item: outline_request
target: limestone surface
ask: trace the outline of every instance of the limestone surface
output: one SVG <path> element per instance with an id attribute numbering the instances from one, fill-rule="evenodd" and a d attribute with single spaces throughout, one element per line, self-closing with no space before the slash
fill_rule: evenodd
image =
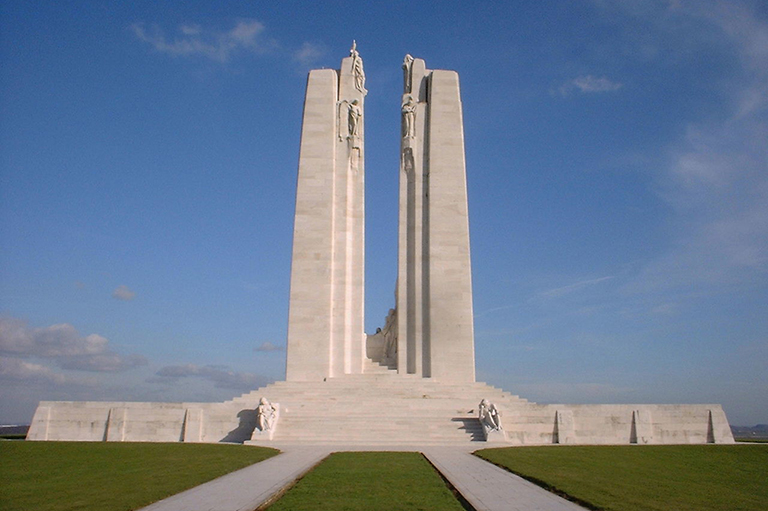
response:
<path id="1" fill-rule="evenodd" d="M 295 213 L 287 346 L 286 379 L 290 381 L 318 381 L 331 376 L 362 373 L 365 356 L 364 306 L 364 98 L 366 93 L 362 59 L 354 45 L 348 58 L 343 59 L 340 70 L 314 70 L 309 73 L 304 108 Z"/>

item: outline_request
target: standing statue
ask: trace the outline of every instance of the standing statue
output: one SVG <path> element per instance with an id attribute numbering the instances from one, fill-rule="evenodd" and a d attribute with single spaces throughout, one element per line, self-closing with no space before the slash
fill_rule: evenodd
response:
<path id="1" fill-rule="evenodd" d="M 412 69 L 414 58 L 410 54 L 406 54 L 403 62 L 402 66 L 404 73 L 404 93 L 413 93 L 412 86 Z"/>
<path id="2" fill-rule="evenodd" d="M 479 419 L 486 433 L 486 434 L 491 431 L 501 431 L 503 428 L 501 422 L 501 414 L 494 404 L 490 403 L 487 399 L 482 399 L 479 405 Z"/>
<path id="3" fill-rule="evenodd" d="M 402 136 L 405 138 L 415 138 L 416 127 L 415 124 L 416 110 L 417 106 L 411 95 L 408 95 L 406 100 L 402 106 L 402 114 L 403 132 Z"/>
<path id="4" fill-rule="evenodd" d="M 259 404 L 256 409 L 259 430 L 263 432 L 272 430 L 275 422 L 277 410 L 266 398 L 262 397 Z"/>
<path id="5" fill-rule="evenodd" d="M 357 99 L 355 99 L 350 103 L 348 105 L 348 131 L 349 137 L 355 138 L 359 136 L 359 129 L 360 121 L 362 117 L 362 113 Z"/>
<path id="6" fill-rule="evenodd" d="M 365 74 L 363 68 L 363 62 L 356 48 L 356 41 L 353 40 L 353 44 L 350 50 L 350 55 L 353 59 L 352 66 L 352 72 L 354 76 L 355 84 L 356 89 L 365 95 L 368 92 L 365 88 Z"/>

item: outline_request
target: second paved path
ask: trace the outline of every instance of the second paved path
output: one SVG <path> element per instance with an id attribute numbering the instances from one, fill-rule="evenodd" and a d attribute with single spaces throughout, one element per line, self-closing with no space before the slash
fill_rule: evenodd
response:
<path id="1" fill-rule="evenodd" d="M 476 511 L 585 511 L 585 509 L 488 462 L 481 459 L 465 451 L 448 447 L 433 447 L 421 449 L 425 456 L 464 497 Z"/>

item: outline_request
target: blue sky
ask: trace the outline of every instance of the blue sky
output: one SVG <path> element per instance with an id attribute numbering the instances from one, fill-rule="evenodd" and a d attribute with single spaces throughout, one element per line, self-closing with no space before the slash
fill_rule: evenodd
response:
<path id="1" fill-rule="evenodd" d="M 478 379 L 538 402 L 597 403 L 722 403 L 732 424 L 768 423 L 768 4 L 760 1 L 562 1 L 544 2 L 383 2 L 364 7 L 358 2 L 2 2 L 0 18 L 0 422 L 29 422 L 38 400 L 224 400 L 284 376 L 292 224 L 303 96 L 308 69 L 338 66 L 355 38 L 366 68 L 367 331 L 379 327 L 395 299 L 400 65 L 406 52 L 426 60 L 428 67 L 459 71 L 464 109 L 471 233 Z"/>

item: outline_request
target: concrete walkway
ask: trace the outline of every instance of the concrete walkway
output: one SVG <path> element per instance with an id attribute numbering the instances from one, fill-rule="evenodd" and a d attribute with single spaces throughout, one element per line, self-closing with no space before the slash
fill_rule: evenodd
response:
<path id="1" fill-rule="evenodd" d="M 297 447 L 263 461 L 172 496 L 141 509 L 140 511 L 252 511 L 264 503 L 286 486 L 302 476 L 331 452 L 329 447 Z"/>
<path id="2" fill-rule="evenodd" d="M 466 452 L 449 447 L 433 447 L 422 449 L 424 455 L 464 497 L 476 511 L 496 510 L 503 511 L 585 511 L 583 507 L 577 505 L 543 489 L 509 472 Z"/>
<path id="3" fill-rule="evenodd" d="M 165 499 L 143 508 L 139 511 L 252 511 L 299 478 L 332 452 L 351 451 L 421 451 L 429 460 L 477 511 L 585 511 L 582 507 L 570 502 L 471 454 L 469 448 L 436 446 L 419 448 L 412 446 L 343 446 L 335 445 L 312 447 L 283 445 L 281 454 Z"/>

